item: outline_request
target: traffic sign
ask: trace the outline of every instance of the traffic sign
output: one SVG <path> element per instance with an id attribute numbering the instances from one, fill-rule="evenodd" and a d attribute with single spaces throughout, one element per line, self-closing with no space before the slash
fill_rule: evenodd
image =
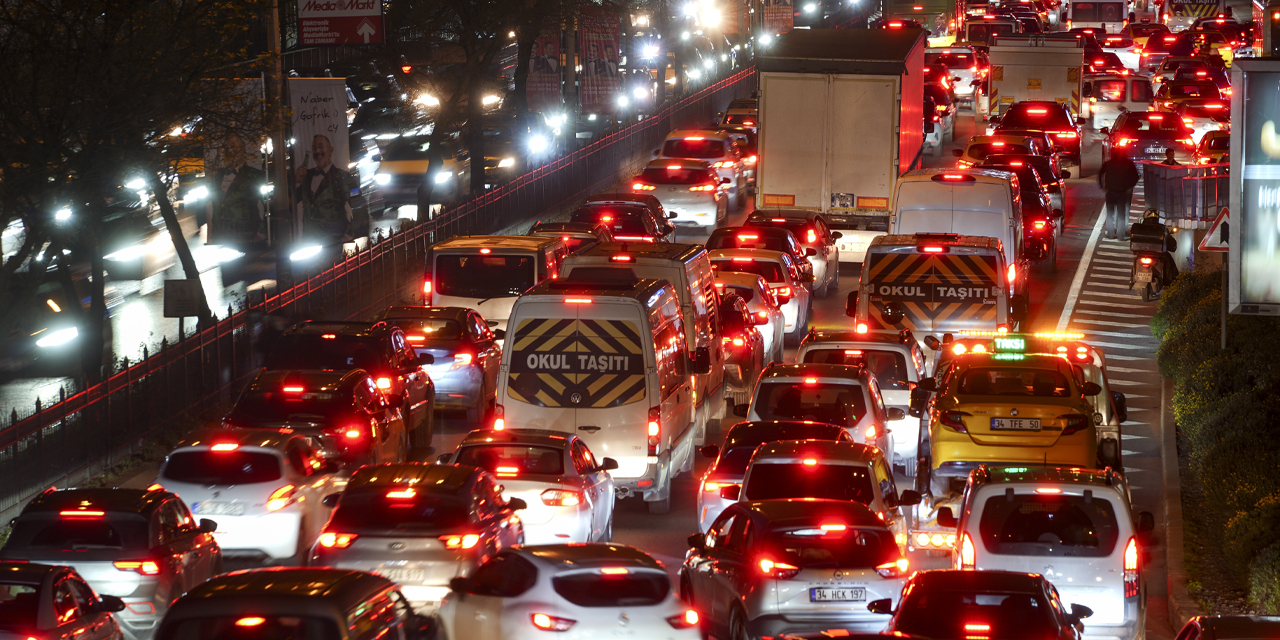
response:
<path id="1" fill-rule="evenodd" d="M 200 315 L 202 306 L 201 304 L 204 293 L 200 279 L 195 279 L 164 280 L 163 316 L 170 318 L 180 318 Z"/>
<path id="2" fill-rule="evenodd" d="M 299 0 L 299 40 L 301 46 L 330 46 L 358 44 L 383 44 L 382 0 Z"/>
<path id="3" fill-rule="evenodd" d="M 1199 244 L 1198 249 L 1202 251 L 1207 251 L 1228 252 L 1229 225 L 1229 210 L 1225 206 L 1220 212 Z"/>

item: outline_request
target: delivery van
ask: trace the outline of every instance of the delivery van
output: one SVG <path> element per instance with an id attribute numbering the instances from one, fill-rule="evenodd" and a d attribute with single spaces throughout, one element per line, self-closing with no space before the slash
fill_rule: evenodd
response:
<path id="1" fill-rule="evenodd" d="M 611 471 L 618 497 L 642 496 L 652 514 L 665 514 L 670 508 L 672 477 L 693 469 L 693 453 L 696 443 L 693 378 L 707 373 L 711 366 L 706 350 L 695 354 L 686 350 L 686 326 L 677 287 L 665 280 L 637 278 L 626 266 L 582 269 L 558 280 L 543 281 L 518 299 L 513 307 L 499 373 L 494 429 L 544 429 L 576 434 L 598 455 L 615 459 L 619 467 Z"/>
<path id="2" fill-rule="evenodd" d="M 516 297 L 543 280 L 556 277 L 562 260 L 569 254 L 569 243 L 560 236 L 496 236 L 465 236 L 449 239 L 428 249 L 423 289 L 425 305 L 442 307 L 464 307 L 476 310 L 484 319 L 497 323 L 495 327 L 504 330 Z"/>

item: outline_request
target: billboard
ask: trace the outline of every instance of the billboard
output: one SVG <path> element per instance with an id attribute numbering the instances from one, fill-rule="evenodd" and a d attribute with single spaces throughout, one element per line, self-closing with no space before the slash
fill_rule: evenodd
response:
<path id="1" fill-rule="evenodd" d="M 241 117 L 234 122 L 221 122 L 211 118 L 205 120 L 204 163 L 208 195 L 205 202 L 208 225 L 208 244 L 239 247 L 265 240 L 265 222 L 266 204 L 263 188 L 267 183 L 262 144 L 266 134 L 260 129 L 263 119 L 264 82 L 260 79 L 243 79 L 236 87 L 229 102 L 242 104 Z"/>
<path id="2" fill-rule="evenodd" d="M 1231 104 L 1233 124 L 1230 145 L 1230 171 L 1232 186 L 1230 194 L 1229 253 L 1230 272 L 1229 307 L 1232 313 L 1270 315 L 1280 315 L 1280 130 L 1280 60 L 1256 59 L 1239 59 L 1233 64 L 1232 81 L 1237 93 Z"/>
<path id="3" fill-rule="evenodd" d="M 579 53 L 582 69 L 580 79 L 580 109 L 585 112 L 611 113 L 615 108 L 620 91 L 619 63 L 620 15 L 589 6 L 583 6 L 579 22 L 580 46 Z"/>
<path id="4" fill-rule="evenodd" d="M 378 0 L 298 0 L 298 34 L 300 46 L 329 46 L 383 43 L 383 29 L 382 2 Z"/>
<path id="5" fill-rule="evenodd" d="M 562 70 L 561 66 L 560 33 L 556 31 L 551 33 L 543 32 L 534 40 L 526 82 L 526 97 L 528 108 L 532 111 L 547 113 L 557 112 L 562 108 L 561 86 Z"/>
<path id="6" fill-rule="evenodd" d="M 290 78 L 288 83 L 291 114 L 292 151 L 294 174 L 292 201 L 294 205 L 296 236 L 329 245 L 366 233 L 351 233 L 353 213 L 350 197 L 359 194 L 359 181 L 351 172 L 346 110 L 348 105 L 345 78 Z"/>
<path id="7" fill-rule="evenodd" d="M 792 0 L 766 0 L 763 10 L 763 32 L 767 34 L 780 35 L 792 30 L 794 22 L 794 11 L 792 5 Z"/>

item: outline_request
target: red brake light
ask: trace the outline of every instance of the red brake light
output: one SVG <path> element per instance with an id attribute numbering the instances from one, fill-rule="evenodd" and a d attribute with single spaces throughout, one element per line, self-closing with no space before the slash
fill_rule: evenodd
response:
<path id="1" fill-rule="evenodd" d="M 149 576 L 159 575 L 160 571 L 160 566 L 154 561 L 147 560 L 143 561 L 118 561 L 112 562 L 116 569 L 123 571 L 133 571 L 139 574 Z"/>
<path id="2" fill-rule="evenodd" d="M 1061 489 L 1054 487 L 1041 487 L 1036 489 L 1036 492 L 1039 494 L 1054 495 L 1061 494 Z"/>
<path id="3" fill-rule="evenodd" d="M 407 489 L 391 491 L 386 494 L 386 497 L 390 499 L 411 499 L 416 496 L 416 491 L 411 488 L 405 488 Z"/>
<path id="4" fill-rule="evenodd" d="M 1153 262 L 1153 258 L 1149 257 L 1142 257 L 1139 259 L 1141 264 L 1146 265 L 1151 265 Z"/>
<path id="5" fill-rule="evenodd" d="M 766 558 L 759 560 L 758 565 L 762 573 L 770 577 L 781 579 L 788 579 L 794 576 L 799 571 L 798 567 L 786 563 L 778 562 Z"/>
<path id="6" fill-rule="evenodd" d="M 976 565 L 976 551 L 973 543 L 967 532 L 961 536 L 960 559 L 961 569 L 974 569 Z"/>
<path id="7" fill-rule="evenodd" d="M 583 503 L 583 497 L 582 493 L 576 491 L 556 489 L 547 489 L 540 494 L 541 501 L 547 506 L 558 507 L 570 507 L 577 506 Z M 602 569 L 602 572 L 608 572 Z"/>
<path id="8" fill-rule="evenodd" d="M 531 614 L 531 621 L 533 625 L 539 629 L 546 631 L 553 631 L 560 632 L 569 630 L 577 621 L 558 617 L 540 613 Z"/>
<path id="9" fill-rule="evenodd" d="M 390 378 L 384 377 L 380 377 L 376 379 L 376 385 L 378 389 L 382 390 L 386 390 L 391 388 L 391 382 Z"/>
<path id="10" fill-rule="evenodd" d="M 855 328 L 855 332 L 860 334 L 864 334 L 868 332 L 868 328 L 867 324 L 863 323 L 858 323 Z"/>
<path id="11" fill-rule="evenodd" d="M 966 632 L 979 633 L 984 633 L 990 631 L 990 625 L 986 624 L 968 623 L 964 625 L 964 629 Z"/>
<path id="12" fill-rule="evenodd" d="M 487 248 L 482 248 L 478 251 L 482 254 L 486 255 L 491 253 L 491 249 Z"/>
<path id="13" fill-rule="evenodd" d="M 236 620 L 235 625 L 241 627 L 254 627 L 259 626 L 265 623 L 265 618 L 254 616 L 244 617 Z"/>
<path id="14" fill-rule="evenodd" d="M 924 253 L 944 253 L 946 250 L 946 248 L 941 246 L 923 246 L 918 249 Z"/>
<path id="15" fill-rule="evenodd" d="M 290 484 L 279 488 L 270 495 L 265 505 L 269 511 L 278 511 L 293 502 L 295 486 Z"/>
<path id="16" fill-rule="evenodd" d="M 304 387 L 298 386 L 287 386 L 282 388 L 282 391 L 286 393 L 301 393 L 304 391 Z"/>
<path id="17" fill-rule="evenodd" d="M 451 369 L 457 369 L 468 366 L 473 362 L 473 354 L 467 353 L 458 353 L 454 355 L 454 361 L 451 366 Z"/>
<path id="18" fill-rule="evenodd" d="M 647 437 L 647 455 L 651 457 L 656 457 L 659 453 L 661 434 L 661 407 L 651 407 L 648 414 Z"/>
<path id="19" fill-rule="evenodd" d="M 656 186 L 639 182 L 637 182 L 632 185 L 633 190 L 642 191 L 651 191 L 656 190 Z"/>
<path id="20" fill-rule="evenodd" d="M 240 445 L 233 443 L 219 443 L 211 446 L 210 449 L 216 452 L 225 452 L 234 451 L 238 449 Z"/>
<path id="21" fill-rule="evenodd" d="M 1137 597 L 1139 590 L 1139 556 L 1136 538 L 1131 537 L 1128 542 L 1124 553 L 1123 570 L 1124 589 L 1126 598 Z"/>
<path id="22" fill-rule="evenodd" d="M 705 184 L 695 185 L 689 188 L 690 191 L 695 192 L 710 192 L 716 190 L 716 185 L 709 183 Z"/>
<path id="23" fill-rule="evenodd" d="M 458 535 L 440 536 L 438 539 L 445 543 L 446 549 L 454 550 L 459 549 L 470 549 L 476 546 L 480 539 L 479 535 L 473 534 L 466 534 L 464 535 Z"/>
<path id="24" fill-rule="evenodd" d="M 499 477 L 514 477 L 518 475 L 519 471 L 518 467 L 506 466 L 500 466 L 495 468 L 495 475 Z"/>
<path id="25" fill-rule="evenodd" d="M 423 286 L 423 290 L 424 294 L 429 295 L 432 293 L 432 282 L 429 280 L 425 280 Z"/>
<path id="26" fill-rule="evenodd" d="M 1031 109 L 1027 109 L 1027 114 L 1038 115 L 1043 115 L 1047 114 L 1047 109 L 1042 109 L 1035 108 Z"/>
<path id="27" fill-rule="evenodd" d="M 566 298 L 564 303 L 573 304 L 591 304 L 593 300 L 586 298 Z"/>
<path id="28" fill-rule="evenodd" d="M 330 532 L 324 532 L 319 537 L 318 541 L 322 547 L 343 549 L 348 547 L 359 537 L 355 534 L 340 533 Z"/>
<path id="29" fill-rule="evenodd" d="M 60 511 L 60 516 L 65 517 L 73 517 L 94 518 L 106 516 L 104 511 L 77 510 L 73 511 L 67 510 L 69 511 Z"/>
<path id="30" fill-rule="evenodd" d="M 670 617 L 665 620 L 675 629 L 686 629 L 691 628 L 699 624 L 700 616 L 694 609 L 688 609 L 684 614 Z"/>
<path id="31" fill-rule="evenodd" d="M 1035 220 L 1033 224 L 1034 224 L 1035 229 L 1040 230 L 1046 226 L 1046 222 L 1042 220 Z"/>

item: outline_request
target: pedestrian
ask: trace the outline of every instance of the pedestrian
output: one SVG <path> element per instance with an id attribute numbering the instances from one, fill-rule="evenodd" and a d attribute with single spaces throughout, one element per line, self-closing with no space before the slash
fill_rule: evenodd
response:
<path id="1" fill-rule="evenodd" d="M 1137 168 L 1133 161 L 1129 159 L 1123 148 L 1113 146 L 1111 158 L 1103 163 L 1099 170 L 1098 179 L 1099 185 L 1105 190 L 1105 203 L 1108 238 L 1128 241 L 1129 213 L 1133 189 L 1139 179 Z"/>
<path id="2" fill-rule="evenodd" d="M 1176 152 L 1174 148 L 1170 147 L 1166 149 L 1166 156 L 1165 160 L 1162 164 L 1169 166 L 1182 166 L 1176 159 Z"/>

